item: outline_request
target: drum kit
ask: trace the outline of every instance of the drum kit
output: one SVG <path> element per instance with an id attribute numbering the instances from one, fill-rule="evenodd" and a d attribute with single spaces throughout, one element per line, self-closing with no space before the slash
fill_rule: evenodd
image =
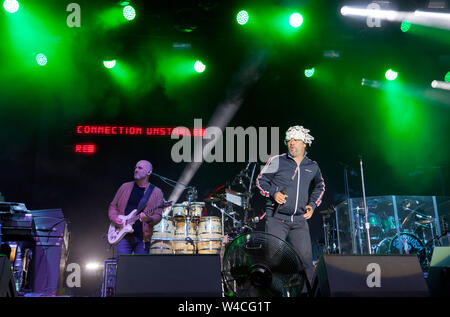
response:
<path id="1" fill-rule="evenodd" d="M 221 249 L 221 243 L 223 236 L 221 221 L 219 217 L 213 216 L 201 217 L 202 213 L 205 206 L 205 202 L 183 202 L 172 206 L 172 216 L 163 216 L 161 220 L 153 229 L 153 234 L 150 249 L 150 254 L 219 254 Z"/>
<path id="2" fill-rule="evenodd" d="M 397 226 L 395 217 L 384 210 L 385 208 L 376 205 L 372 206 L 368 205 L 368 214 L 369 231 L 372 250 L 372 254 L 416 254 L 419 258 L 420 262 L 423 267 L 428 267 L 430 263 L 432 254 L 434 247 L 440 245 L 440 240 L 446 233 L 439 236 L 435 227 L 436 219 L 432 216 L 425 214 L 418 204 L 412 209 L 410 204 L 402 207 L 406 215 L 402 222 L 399 218 L 399 225 Z M 336 245 L 339 245 L 337 236 L 345 231 L 336 228 L 335 218 L 331 217 L 336 211 L 335 207 L 329 210 L 319 211 L 322 215 L 325 240 L 325 253 L 340 253 Z M 367 253 L 364 248 L 363 239 L 367 239 L 365 232 L 365 217 L 361 207 L 356 207 L 351 209 L 353 211 L 356 236 L 359 238 L 359 249 L 361 253 Z"/>
<path id="3" fill-rule="evenodd" d="M 254 230 L 251 226 L 251 220 L 247 219 L 247 212 L 249 208 L 251 181 L 250 185 L 244 188 L 249 189 L 243 192 L 238 192 L 231 189 L 231 185 L 226 188 L 222 186 L 217 189 L 212 193 L 203 201 L 196 201 L 198 192 L 194 189 L 187 192 L 187 201 L 167 207 L 160 222 L 153 227 L 153 231 L 152 240 L 150 246 L 150 254 L 220 254 L 222 250 L 222 243 L 227 241 L 228 237 L 232 237 L 238 235 L 247 230 Z M 240 184 L 245 184 L 245 179 L 250 180 L 254 177 L 247 176 L 249 169 L 250 162 L 245 169 L 236 176 Z M 217 208 L 220 212 L 220 216 L 211 215 L 201 216 L 207 213 L 206 203 L 210 203 L 212 207 Z M 237 213 L 232 206 L 238 206 L 242 209 L 243 213 Z M 226 233 L 225 228 L 228 222 L 232 222 L 232 225 L 227 227 L 229 229 Z M 241 214 L 243 215 L 243 219 L 238 219 Z"/>
<path id="4" fill-rule="evenodd" d="M 398 232 L 394 217 L 384 215 L 381 222 L 382 238 L 375 241 L 379 242 L 374 247 L 375 254 L 416 254 L 419 258 L 420 262 L 424 267 L 428 267 L 430 263 L 433 250 L 435 246 L 440 245 L 439 239 L 442 237 L 437 235 L 434 226 L 435 218 L 417 210 L 406 208 L 409 212 L 400 225 Z"/>

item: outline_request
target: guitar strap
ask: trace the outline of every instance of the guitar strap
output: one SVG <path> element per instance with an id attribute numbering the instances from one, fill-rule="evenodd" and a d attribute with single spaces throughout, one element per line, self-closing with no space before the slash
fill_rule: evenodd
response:
<path id="1" fill-rule="evenodd" d="M 139 203 L 137 209 L 139 211 L 143 210 L 144 207 L 147 203 L 154 189 L 154 185 L 153 187 L 150 183 L 149 185 L 144 193 L 144 194 Z"/>

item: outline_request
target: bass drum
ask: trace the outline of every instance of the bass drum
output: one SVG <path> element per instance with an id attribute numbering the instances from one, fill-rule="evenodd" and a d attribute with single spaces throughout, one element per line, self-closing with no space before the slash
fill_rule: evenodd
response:
<path id="1" fill-rule="evenodd" d="M 396 235 L 392 238 L 390 245 L 390 254 L 416 254 L 422 267 L 425 267 L 427 263 L 427 250 L 423 242 L 415 235 L 408 232 L 403 232 Z"/>
<path id="2" fill-rule="evenodd" d="M 375 254 L 390 254 L 390 246 L 392 239 L 393 238 L 385 238 L 379 243 L 378 244 L 375 249 Z"/>
<path id="3" fill-rule="evenodd" d="M 413 234 L 407 232 L 403 232 L 396 235 L 392 238 L 390 245 L 390 252 L 393 254 L 417 254 L 424 250 L 424 245 L 422 241 L 418 237 Z"/>

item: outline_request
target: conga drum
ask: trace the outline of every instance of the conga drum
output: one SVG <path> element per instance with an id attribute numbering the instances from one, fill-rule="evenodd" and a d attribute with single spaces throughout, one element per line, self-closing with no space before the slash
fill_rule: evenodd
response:
<path id="1" fill-rule="evenodd" d="M 173 254 L 173 247 L 172 242 L 174 235 L 174 226 L 171 218 L 167 216 L 163 216 L 161 220 L 158 224 L 153 227 L 153 232 L 152 239 L 150 247 L 150 254 Z"/>
<path id="2" fill-rule="evenodd" d="M 176 254 L 195 254 L 197 247 L 197 232 L 196 223 L 191 219 L 193 218 L 189 217 L 175 221 L 175 226 L 176 226 L 175 230 L 174 241 L 174 249 Z"/>
<path id="3" fill-rule="evenodd" d="M 175 221 L 176 220 L 181 218 L 182 219 L 188 216 L 188 208 L 186 203 L 181 203 L 177 204 L 174 204 L 172 208 L 172 215 Z"/>
<path id="4" fill-rule="evenodd" d="M 222 233 L 221 218 L 214 216 L 207 217 L 201 217 L 198 229 L 198 254 L 219 254 L 221 249 Z"/>
<path id="5" fill-rule="evenodd" d="M 190 206 L 189 207 L 189 214 L 192 218 L 197 219 L 201 218 L 202 213 L 205 206 L 205 202 L 192 202 Z"/>

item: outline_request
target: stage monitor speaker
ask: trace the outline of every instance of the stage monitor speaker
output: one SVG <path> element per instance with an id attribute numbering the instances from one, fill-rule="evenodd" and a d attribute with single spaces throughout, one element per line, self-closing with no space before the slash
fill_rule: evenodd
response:
<path id="1" fill-rule="evenodd" d="M 151 254 L 147 255 L 119 255 L 117 265 L 116 296 L 123 297 L 133 296 L 138 297 L 221 297 L 222 291 L 220 265 L 220 258 L 218 254 L 210 255 L 176 255 Z"/>
<path id="2" fill-rule="evenodd" d="M 416 255 L 323 255 L 318 264 L 315 284 L 318 282 L 318 288 L 316 288 L 316 296 L 335 297 L 428 297 L 429 293 L 425 279 Z"/>
<path id="3" fill-rule="evenodd" d="M 0 297 L 16 297 L 17 295 L 15 287 L 15 282 L 11 271 L 11 267 L 9 259 L 4 255 L 0 255 Z"/>
<path id="4" fill-rule="evenodd" d="M 444 247 L 436 247 L 434 248 L 429 270 L 428 273 L 427 282 L 430 290 L 431 296 L 450 296 L 450 249 L 449 245 Z"/>
<path id="5" fill-rule="evenodd" d="M 115 258 L 105 259 L 104 264 L 102 286 L 101 297 L 112 297 L 115 295 L 116 287 L 116 281 L 117 263 L 117 259 Z"/>
<path id="6" fill-rule="evenodd" d="M 69 233 L 66 219 L 64 217 L 62 209 L 46 209 L 42 210 L 31 210 L 30 212 L 33 216 L 33 220 L 35 231 L 35 245 L 33 252 L 33 258 L 31 262 L 31 269 L 30 271 L 32 292 L 48 296 L 62 295 L 64 286 L 64 277 L 68 252 Z"/>

